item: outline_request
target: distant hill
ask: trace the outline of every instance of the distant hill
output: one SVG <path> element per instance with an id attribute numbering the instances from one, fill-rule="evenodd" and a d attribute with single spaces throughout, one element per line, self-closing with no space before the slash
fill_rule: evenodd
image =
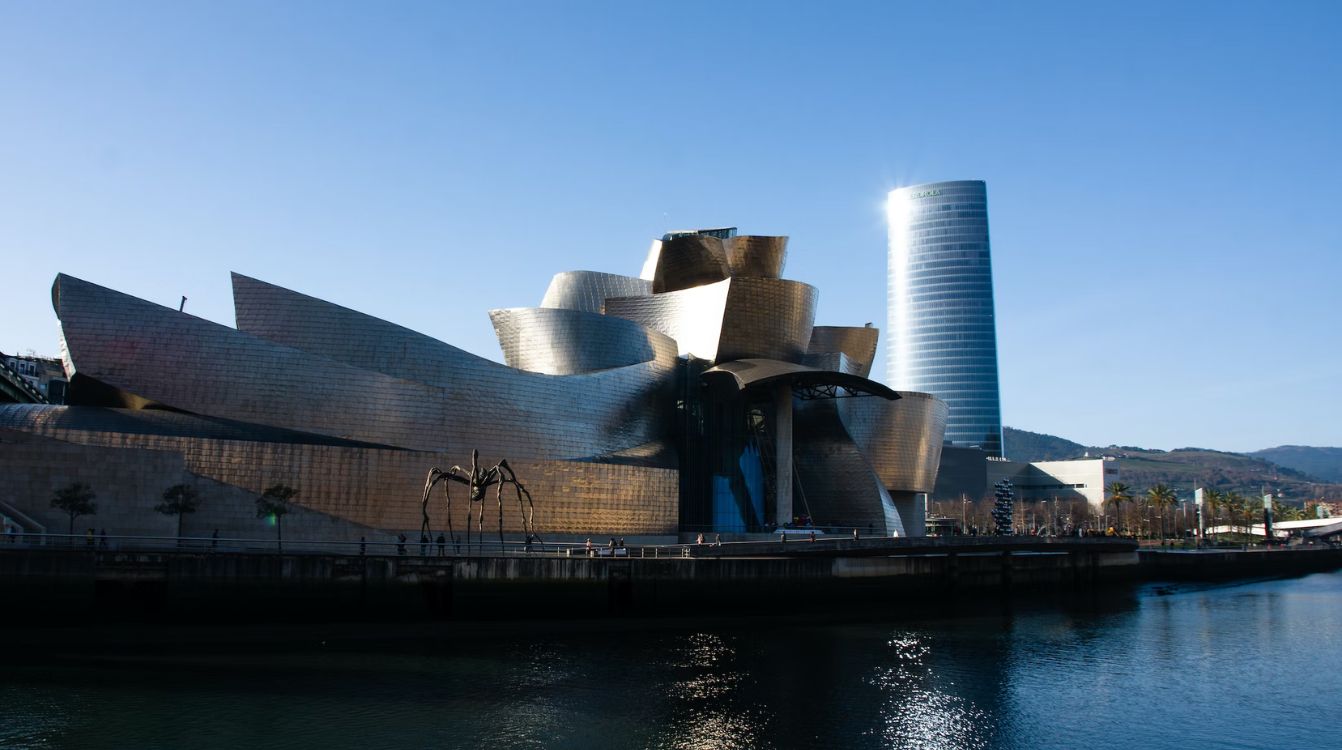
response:
<path id="1" fill-rule="evenodd" d="M 1265 459 L 1282 466 L 1297 470 L 1329 482 L 1342 482 L 1342 448 L 1328 447 L 1288 446 L 1289 445 L 1252 452 L 1249 455 Z"/>
<path id="2" fill-rule="evenodd" d="M 1062 438 L 1046 434 L 1032 432 L 1009 427 L 1003 427 L 1004 455 L 1011 460 L 1030 461 L 1065 460 L 1083 457 L 1087 450 L 1085 446 Z"/>
<path id="3" fill-rule="evenodd" d="M 1255 496 L 1263 489 L 1283 493 L 1288 500 L 1300 502 L 1313 499 L 1342 500 L 1342 483 L 1280 464 L 1258 454 L 1249 455 L 1199 448 L 1186 448 L 1169 451 L 1151 450 L 1129 446 L 1088 447 L 1051 435 L 1004 428 L 1005 454 L 1013 461 L 1063 460 L 1082 457 L 1088 452 L 1091 457 L 1110 456 L 1118 458 L 1121 481 L 1140 491 L 1159 483 L 1167 484 L 1183 494 L 1198 486 Z M 1340 449 L 1305 449 L 1315 451 Z"/>

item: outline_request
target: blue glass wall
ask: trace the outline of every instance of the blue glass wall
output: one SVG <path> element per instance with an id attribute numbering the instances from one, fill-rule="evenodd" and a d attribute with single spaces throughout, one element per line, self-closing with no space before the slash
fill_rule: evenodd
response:
<path id="1" fill-rule="evenodd" d="M 1000 457 L 1002 441 L 993 295 L 985 182 L 979 181 L 954 181 L 924 184 L 891 191 L 888 200 L 889 236 L 889 319 L 888 384 L 895 389 L 928 392 L 946 401 L 950 409 L 945 439 L 957 445 L 977 446 Z"/>

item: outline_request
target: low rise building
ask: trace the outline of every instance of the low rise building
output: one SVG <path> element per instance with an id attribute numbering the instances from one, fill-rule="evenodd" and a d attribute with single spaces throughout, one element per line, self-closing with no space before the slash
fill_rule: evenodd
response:
<path id="1" fill-rule="evenodd" d="M 20 377 L 49 403 L 64 404 L 67 381 L 61 361 L 56 358 L 43 357 L 32 354 L 25 355 L 11 354 L 0 354 L 5 366 Z"/>

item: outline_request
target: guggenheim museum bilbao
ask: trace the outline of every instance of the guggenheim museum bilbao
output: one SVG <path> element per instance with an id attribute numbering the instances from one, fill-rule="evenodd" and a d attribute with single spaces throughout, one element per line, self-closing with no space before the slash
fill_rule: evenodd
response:
<path id="1" fill-rule="evenodd" d="M 473 450 L 487 466 L 505 458 L 534 498 L 536 531 L 552 537 L 767 532 L 798 521 L 888 535 L 921 535 L 925 494 L 934 488 L 947 420 L 946 402 L 925 393 L 895 391 L 869 377 L 879 335 L 876 328 L 814 326 L 818 289 L 782 276 L 788 240 L 721 229 L 672 233 L 653 243 L 640 277 L 576 270 L 555 275 L 538 307 L 491 310 L 505 365 L 386 321 L 246 276 L 232 276 L 235 329 L 62 274 L 51 288 L 69 386 L 65 405 L 0 403 L 0 469 L 6 477 L 0 510 L 26 524 L 63 532 L 68 519 L 49 504 L 55 490 L 77 480 L 97 491 L 98 513 L 78 522 L 117 534 L 176 534 L 178 519 L 153 512 L 167 487 L 187 482 L 200 493 L 199 510 L 182 518 L 184 534 L 257 537 L 256 496 L 278 482 L 297 489 L 296 507 L 284 521 L 286 538 L 375 539 L 421 531 L 421 492 L 431 467 L 470 466 Z M 503 503 L 503 531 L 517 539 L 525 528 L 518 503 Z M 492 491 L 485 505 L 485 529 L 494 532 L 498 513 Z M 465 502 L 452 505 L 456 529 L 465 523 Z"/>

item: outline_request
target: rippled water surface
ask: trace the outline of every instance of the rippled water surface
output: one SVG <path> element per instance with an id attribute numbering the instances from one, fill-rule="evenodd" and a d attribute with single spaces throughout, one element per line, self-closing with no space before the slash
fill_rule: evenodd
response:
<path id="1" fill-rule="evenodd" d="M 0 747 L 101 748 L 1114 748 L 1294 748 L 1339 746 L 1336 717 L 1342 679 L 1342 573 L 1229 586 L 1146 587 L 1125 596 L 943 619 L 827 624 L 738 619 L 692 628 L 649 622 L 434 628 L 395 633 L 385 626 L 227 631 L 177 629 L 52 633 L 39 642 L 8 643 L 0 678 Z"/>

